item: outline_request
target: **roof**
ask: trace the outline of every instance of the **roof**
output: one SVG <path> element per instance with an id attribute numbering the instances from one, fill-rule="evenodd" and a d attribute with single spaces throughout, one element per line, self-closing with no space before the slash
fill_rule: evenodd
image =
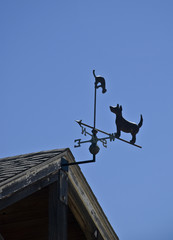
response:
<path id="1" fill-rule="evenodd" d="M 63 149 L 58 149 L 33 153 L 6 158 L 0 159 L 0 205 L 2 210 L 4 205 L 6 208 L 10 203 L 9 199 L 15 194 L 18 195 L 15 199 L 17 202 L 21 197 L 21 191 L 25 192 L 25 197 L 28 192 L 28 188 L 32 189 L 31 186 L 36 185 L 38 190 L 50 184 L 55 180 L 56 173 L 61 169 L 62 158 L 64 158 L 69 162 L 75 162 L 74 157 L 71 152 L 67 147 Z M 68 174 L 69 183 L 68 204 L 74 215 L 78 220 L 81 224 L 81 228 L 86 228 L 87 225 L 92 231 L 96 227 L 101 235 L 102 239 L 109 240 L 118 240 L 117 236 L 104 213 L 78 165 L 69 167 Z M 39 185 L 38 183 L 42 181 Z"/>
<path id="2" fill-rule="evenodd" d="M 0 159 L 0 186 L 2 185 L 4 181 L 8 179 L 9 180 L 15 176 L 19 174 L 23 173 L 28 170 L 36 166 L 45 162 L 51 158 L 52 158 L 66 151 L 66 149 L 54 149 L 56 150 L 37 152 L 38 153 L 33 153 L 11 157 L 4 158 Z"/>

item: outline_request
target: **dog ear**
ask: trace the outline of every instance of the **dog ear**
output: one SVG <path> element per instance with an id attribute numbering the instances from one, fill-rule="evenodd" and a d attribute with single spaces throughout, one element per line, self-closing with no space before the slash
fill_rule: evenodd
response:
<path id="1" fill-rule="evenodd" d="M 117 108 L 119 108 L 119 104 L 117 104 Z"/>
<path id="2" fill-rule="evenodd" d="M 122 106 L 120 104 L 120 109 L 122 112 Z"/>

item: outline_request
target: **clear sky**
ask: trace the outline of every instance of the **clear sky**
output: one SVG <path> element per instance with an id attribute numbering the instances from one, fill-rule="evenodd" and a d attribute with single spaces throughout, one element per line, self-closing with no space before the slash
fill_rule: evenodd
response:
<path id="1" fill-rule="evenodd" d="M 120 103 L 123 107 L 123 116 L 130 121 L 138 123 L 143 113 L 144 123 L 137 136 L 137 144 L 142 145 L 142 150 L 119 141 L 109 142 L 106 150 L 99 142 L 100 149 L 96 163 L 80 166 L 87 180 L 120 240 L 173 240 L 173 147 L 172 143 L 173 127 L 173 96 L 172 92 L 173 86 L 173 0 L 118 1 L 90 0 L 85 1 L 77 0 L 70 1 L 52 0 L 32 0 L 28 1 L 18 0 L 1 0 L 0 6 L 0 106 L 1 111 L 0 126 L 0 157 L 4 157 L 50 149 L 69 147 L 77 160 L 84 160 L 91 159 L 88 149 L 89 144 L 84 145 L 80 148 L 74 148 L 74 139 L 80 138 L 84 140 L 89 138 L 82 135 L 80 127 L 75 123 L 75 119 L 80 119 L 89 124 L 93 124 L 94 79 L 91 70 L 96 69 L 96 74 L 101 75 L 106 79 L 107 91 L 104 95 L 98 88 L 97 101 L 97 116 L 96 127 L 108 132 L 115 132 L 115 117 L 110 111 L 108 106 Z M 131 135 L 123 133 L 122 137 L 130 141 Z"/>

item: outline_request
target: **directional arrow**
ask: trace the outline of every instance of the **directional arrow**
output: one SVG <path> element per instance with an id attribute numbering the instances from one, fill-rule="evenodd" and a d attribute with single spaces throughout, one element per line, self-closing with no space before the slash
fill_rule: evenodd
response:
<path id="1" fill-rule="evenodd" d="M 81 126 L 85 126 L 89 128 L 93 129 L 98 132 L 105 134 L 112 138 L 115 138 L 119 140 L 127 143 L 136 147 L 141 148 L 142 148 L 142 147 L 136 144 L 133 144 L 130 142 L 121 138 L 117 137 L 116 136 L 115 134 L 111 134 L 101 130 L 93 127 L 89 125 L 82 122 L 82 120 L 76 120 L 77 123 Z"/>

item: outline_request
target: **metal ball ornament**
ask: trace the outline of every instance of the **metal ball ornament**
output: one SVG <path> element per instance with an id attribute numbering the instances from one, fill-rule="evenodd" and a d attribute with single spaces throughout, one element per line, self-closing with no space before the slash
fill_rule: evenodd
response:
<path id="1" fill-rule="evenodd" d="M 89 150 L 91 154 L 96 155 L 98 153 L 100 149 L 97 144 L 94 143 L 90 145 Z"/>

